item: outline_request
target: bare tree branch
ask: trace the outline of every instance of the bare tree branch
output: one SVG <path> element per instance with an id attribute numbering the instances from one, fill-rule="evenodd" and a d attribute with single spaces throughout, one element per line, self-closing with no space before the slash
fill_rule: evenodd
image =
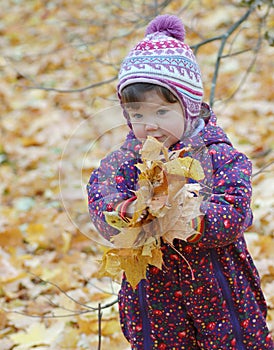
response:
<path id="1" fill-rule="evenodd" d="M 30 273 L 32 275 L 43 283 L 52 285 L 69 299 L 75 303 L 75 304 L 79 305 L 84 308 L 84 310 L 80 310 L 69 314 L 61 315 L 56 315 L 53 313 L 50 315 L 44 314 L 46 315 L 38 315 L 30 314 L 26 312 L 23 312 L 15 310 L 6 310 L 2 309 L 7 313 L 14 313 L 30 317 L 37 318 L 47 319 L 48 318 L 58 318 L 71 317 L 80 315 L 92 312 L 96 312 L 96 311 L 101 313 L 103 309 L 107 309 L 112 306 L 118 303 L 118 299 L 113 300 L 113 301 L 102 306 L 99 302 L 98 307 L 92 307 L 86 304 L 80 302 L 71 296 L 59 286 L 55 283 L 50 281 L 46 281 L 42 279 L 38 276 L 34 274 Z M 64 310 L 71 311 L 73 310 L 71 310 L 63 308 Z M 59 306 L 52 303 L 55 306 Z"/>
<path id="2" fill-rule="evenodd" d="M 111 78 L 110 79 L 92 84 L 82 88 L 74 89 L 65 89 L 51 88 L 39 86 L 20 86 L 21 88 L 30 89 L 37 89 L 47 91 L 51 91 L 63 93 L 69 93 L 82 92 L 87 90 L 90 89 L 102 86 L 110 83 L 116 80 L 117 78 L 117 76 L 115 76 Z"/>
<path id="3" fill-rule="evenodd" d="M 258 175 L 262 173 L 273 164 L 274 164 L 274 160 L 265 165 L 256 172 L 257 173 L 252 174 L 252 178 L 253 178 Z"/>
<path id="4" fill-rule="evenodd" d="M 101 305 L 99 302 L 98 307 L 98 350 L 102 349 L 101 348 L 101 330 L 102 318 Z"/>
<path id="5" fill-rule="evenodd" d="M 48 319 L 55 318 L 63 318 L 77 316 L 93 312 L 100 310 L 109 308 L 113 306 L 118 303 L 118 299 L 115 299 L 115 300 L 109 303 L 99 307 L 95 308 L 91 308 L 91 307 L 87 305 L 83 305 L 77 301 L 73 301 L 77 304 L 79 304 L 88 309 L 86 310 L 81 310 L 68 314 L 60 315 L 56 315 L 53 313 L 50 315 L 47 314 L 43 315 L 31 314 L 26 312 L 15 310 L 9 310 L 2 308 L 0 308 L 0 310 L 2 310 L 6 313 L 13 313 L 18 314 L 29 317 L 34 318 Z"/>
<path id="6" fill-rule="evenodd" d="M 216 86 L 219 71 L 221 59 L 222 59 L 224 48 L 226 44 L 228 39 L 233 33 L 250 15 L 255 9 L 258 5 L 258 1 L 256 1 L 237 22 L 232 25 L 227 31 L 227 32 L 220 36 L 221 42 L 221 44 L 219 48 L 215 66 L 215 68 L 212 80 L 210 96 L 210 100 L 209 102 L 210 106 L 213 106 L 214 102 Z"/>

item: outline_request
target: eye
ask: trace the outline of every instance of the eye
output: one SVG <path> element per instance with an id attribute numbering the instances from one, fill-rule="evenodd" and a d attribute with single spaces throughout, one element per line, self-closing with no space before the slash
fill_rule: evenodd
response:
<path id="1" fill-rule="evenodd" d="M 142 114 L 136 113 L 134 115 L 133 113 L 130 117 L 130 118 L 135 119 L 140 119 L 144 116 Z"/>
<path id="2" fill-rule="evenodd" d="M 166 115 L 167 114 L 169 110 L 164 108 L 162 108 L 157 111 L 157 115 L 162 116 Z"/>

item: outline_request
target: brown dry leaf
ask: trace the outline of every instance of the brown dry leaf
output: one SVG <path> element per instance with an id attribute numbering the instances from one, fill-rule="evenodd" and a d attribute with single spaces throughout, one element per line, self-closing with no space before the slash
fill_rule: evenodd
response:
<path id="1" fill-rule="evenodd" d="M 183 148 L 178 150 L 172 151 L 172 153 L 169 157 L 169 159 L 170 161 L 175 159 L 177 158 L 181 158 L 185 157 L 187 153 L 191 151 L 192 148 L 189 146 Z"/>
<path id="2" fill-rule="evenodd" d="M 27 238 L 26 238 L 28 242 L 34 245 L 38 245 L 40 247 L 45 247 L 47 238 L 46 233 L 46 226 L 42 223 L 30 223 L 27 228 L 26 230 L 27 236 Z"/>
<path id="3" fill-rule="evenodd" d="M 133 226 L 137 224 L 140 216 L 142 213 L 148 206 L 152 199 L 153 193 L 153 187 L 150 181 L 149 180 L 145 178 L 141 178 L 139 182 L 139 188 L 136 194 L 137 199 L 135 203 L 135 210 L 134 214 L 130 223 L 130 226 Z"/>
<path id="4" fill-rule="evenodd" d="M 205 175 L 202 167 L 200 163 L 200 162 L 195 159 L 188 156 L 187 157 L 181 158 L 177 158 L 166 163 L 167 172 L 170 174 L 184 176 L 182 177 L 190 178 L 196 181 L 199 181 L 203 179 Z"/>
<path id="5" fill-rule="evenodd" d="M 2 251 L 1 247 L 0 250 L 0 280 L 1 284 L 8 283 L 10 283 L 14 281 L 19 280 L 25 276 L 26 272 L 23 270 L 19 268 L 19 269 L 15 267 L 12 261 L 12 256 Z"/>
<path id="6" fill-rule="evenodd" d="M 150 136 L 148 136 L 143 145 L 141 153 L 142 159 L 153 161 L 155 161 L 160 155 L 163 150 L 164 147 L 163 144 L 154 138 Z"/>
<path id="7" fill-rule="evenodd" d="M 134 250 L 125 260 L 124 258 L 121 262 L 121 267 L 125 273 L 126 277 L 132 288 L 135 288 L 142 279 L 146 279 L 146 272 L 147 268 L 150 258 L 142 255 L 140 250 Z"/>
<path id="8" fill-rule="evenodd" d="M 128 227 L 128 223 L 127 223 L 123 220 L 121 218 L 118 213 L 119 212 L 114 211 L 110 212 L 105 211 L 104 214 L 106 221 L 109 225 L 115 228 L 120 230 L 126 227 Z"/>
<path id="9" fill-rule="evenodd" d="M 159 195 L 157 196 L 153 196 L 153 197 L 149 205 L 150 213 L 155 216 L 157 217 L 161 216 L 162 211 L 161 210 L 167 203 L 168 196 L 166 195 Z"/>
<path id="10" fill-rule="evenodd" d="M 129 227 L 128 229 L 124 230 L 122 229 L 120 233 L 112 237 L 111 241 L 115 247 L 120 248 L 132 248 L 134 245 L 141 230 L 141 227 Z"/>
<path id="11" fill-rule="evenodd" d="M 168 174 L 168 184 L 169 182 L 168 191 L 168 204 L 173 202 L 181 192 L 186 183 L 186 179 L 181 177 L 182 176 L 172 175 Z"/>
<path id="12" fill-rule="evenodd" d="M 187 184 L 178 192 L 176 197 L 177 203 L 177 213 L 172 217 L 169 220 L 174 223 L 172 227 L 168 226 L 167 225 L 165 233 L 163 236 L 164 240 L 171 244 L 175 238 L 185 240 L 197 232 L 192 229 L 190 224 L 192 219 L 202 215 L 200 208 L 203 198 L 199 195 L 199 191 L 202 187 L 198 184 L 194 183 L 195 184 Z"/>
<path id="13" fill-rule="evenodd" d="M 122 269 L 121 268 L 121 264 L 119 256 L 119 250 L 115 249 L 112 249 L 105 251 L 100 262 L 100 267 L 97 273 L 94 274 L 94 276 L 99 277 L 99 278 L 105 276 L 110 277 L 114 280 L 119 279 L 121 274 Z"/>
<path id="14" fill-rule="evenodd" d="M 189 173 L 189 167 L 184 166 L 181 162 L 179 157 L 175 159 L 170 161 L 166 164 L 166 168 L 168 173 L 174 175 L 178 175 L 186 178 Z M 189 165 L 188 162 L 187 165 Z"/>
<path id="15" fill-rule="evenodd" d="M 154 181 L 154 178 L 152 178 L 152 180 L 154 183 L 153 189 L 154 197 L 160 196 L 164 195 L 168 193 L 168 181 L 166 172 L 161 169 L 161 177 L 160 181 Z"/>
<path id="16" fill-rule="evenodd" d="M 160 249 L 156 246 L 154 249 L 152 246 L 151 251 L 151 259 L 149 260 L 149 264 L 158 268 L 158 269 L 162 269 L 163 261 L 163 257 L 161 249 Z M 144 254 L 144 252 L 141 253 Z"/>
<path id="17" fill-rule="evenodd" d="M 121 266 L 125 272 L 128 281 L 134 289 L 142 279 L 146 279 L 146 271 L 149 264 L 161 268 L 162 266 L 162 254 L 159 247 L 155 246 L 151 251 L 152 256 L 143 255 L 143 249 L 142 247 L 138 249 L 134 249 L 128 257 L 122 261 Z"/>
<path id="18" fill-rule="evenodd" d="M 274 242 L 273 237 L 269 236 L 263 236 L 261 237 L 253 243 L 256 248 L 259 249 L 259 256 L 263 256 L 266 258 L 272 258 L 274 255 Z"/>
<path id="19" fill-rule="evenodd" d="M 7 229 L 5 229 L 2 231 L 0 231 L 0 246 L 3 247 L 15 246 L 20 247 L 18 246 L 23 246 L 23 240 L 22 233 L 18 227 L 10 225 Z"/>
<path id="20" fill-rule="evenodd" d="M 181 216 L 188 220 L 189 221 L 201 215 L 200 207 L 203 200 L 203 197 L 199 196 L 199 191 L 201 190 L 201 186 L 198 184 L 186 184 L 183 188 L 181 192 L 181 196 L 179 196 L 183 199 L 179 199 L 179 203 L 181 204 L 182 202 L 182 209 Z"/>
<path id="21" fill-rule="evenodd" d="M 143 247 L 132 249 L 134 248 L 122 249 L 111 249 L 106 251 L 103 256 L 99 272 L 97 273 L 98 277 L 108 276 L 114 279 L 114 280 L 120 277 L 121 272 L 124 271 L 126 275 L 128 281 L 134 289 L 141 280 L 146 278 L 146 271 L 148 264 L 150 264 L 160 268 L 162 267 L 162 253 L 159 246 L 155 244 L 152 244 L 147 247 L 147 250 Z"/>
<path id="22" fill-rule="evenodd" d="M 172 228 L 167 231 L 163 237 L 164 241 L 172 245 L 174 240 L 174 239 L 178 239 L 185 240 L 189 237 L 195 232 L 193 231 L 192 231 L 189 225 L 189 223 L 184 220 L 180 219 L 181 220 L 177 220 L 175 224 Z"/>
<path id="23" fill-rule="evenodd" d="M 0 329 L 4 329 L 6 325 L 8 322 L 7 315 L 4 311 L 0 310 Z"/>
<path id="24" fill-rule="evenodd" d="M 84 316 L 80 316 L 77 318 L 77 322 L 80 332 L 86 334 L 92 334 L 90 333 L 97 334 L 98 332 L 98 319 L 91 316 L 87 316 L 83 315 Z"/>
<path id="25" fill-rule="evenodd" d="M 31 315 L 38 315 L 42 317 L 46 314 L 52 311 L 52 307 L 48 301 L 47 299 L 46 299 L 41 295 L 30 301 L 26 309 L 26 312 Z"/>
<path id="26" fill-rule="evenodd" d="M 161 237 L 172 245 L 175 238 L 185 240 L 195 232 L 191 227 L 190 223 L 192 219 L 200 215 L 200 206 L 203 199 L 199 194 L 201 187 L 199 183 L 188 184 L 186 178 L 191 177 L 197 181 L 204 178 L 204 173 L 199 161 L 188 156 L 181 158 L 189 149 L 181 150 L 171 153 L 174 159 L 170 160 L 165 154 L 165 161 L 159 160 L 160 155 L 164 152 L 168 154 L 166 148 L 154 138 L 150 137 L 144 143 L 142 154 L 142 163 L 136 165 L 140 171 L 138 179 L 138 188 L 136 192 L 135 211 L 132 219 L 129 219 L 129 223 L 125 223 L 116 212 L 105 213 L 107 223 L 120 230 L 120 233 L 112 237 L 111 241 L 116 249 L 112 249 L 104 254 L 99 272 L 99 276 L 107 275 L 115 279 L 124 271 L 130 284 L 135 287 L 141 279 L 145 279 L 148 263 L 158 267 L 162 267 L 162 256 L 159 250 L 158 243 Z"/>

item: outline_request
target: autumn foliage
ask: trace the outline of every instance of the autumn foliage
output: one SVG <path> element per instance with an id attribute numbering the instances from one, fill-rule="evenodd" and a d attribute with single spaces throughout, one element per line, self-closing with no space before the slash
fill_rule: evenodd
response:
<path id="1" fill-rule="evenodd" d="M 101 277 L 106 276 L 118 281 L 121 277 L 121 272 L 125 272 L 128 281 L 134 289 L 140 281 L 146 278 L 146 271 L 149 264 L 161 270 L 164 263 L 161 248 L 161 240 L 173 248 L 175 252 L 182 256 L 173 245 L 174 239 L 180 239 L 185 241 L 196 233 L 195 229 L 191 226 L 191 221 L 202 214 L 199 208 L 204 198 L 199 194 L 202 186 L 199 182 L 206 176 L 199 161 L 192 157 L 185 155 L 191 151 L 190 147 L 175 151 L 170 154 L 165 146 L 154 138 L 149 136 L 144 143 L 141 152 L 141 158 L 142 162 L 135 165 L 139 169 L 138 182 L 138 188 L 135 193 L 136 198 L 135 211 L 132 217 L 126 221 L 119 216 L 117 212 L 104 212 L 107 223 L 120 232 L 111 238 L 112 248 L 106 251 L 103 256 L 101 266 L 97 276 Z M 189 184 L 189 179 L 196 182 Z"/>
<path id="2" fill-rule="evenodd" d="M 187 41 L 193 46 L 203 73 L 206 102 L 212 97 L 212 82 L 216 83 L 212 102 L 219 121 L 237 148 L 249 156 L 253 164 L 253 200 L 254 224 L 246 234 L 252 253 L 260 273 L 269 308 L 268 324 L 274 330 L 274 239 L 274 222 L 273 218 L 274 198 L 273 175 L 274 165 L 273 73 L 273 13 L 269 1 L 130 1 L 113 2 L 106 0 L 98 2 L 85 0 L 35 1 L 1 1 L 0 10 L 1 53 L 0 58 L 0 180 L 0 338 L 1 350 L 57 349 L 129 349 L 121 334 L 118 318 L 116 301 L 119 283 L 93 277 L 99 268 L 98 261 L 106 250 L 89 220 L 85 188 L 89 175 L 106 153 L 119 146 L 127 130 L 116 96 L 117 74 L 121 60 L 137 40 L 143 37 L 145 25 L 158 13 L 170 13 L 179 15 L 187 27 Z M 255 6 L 241 24 L 224 40 L 223 36 L 251 7 Z"/>

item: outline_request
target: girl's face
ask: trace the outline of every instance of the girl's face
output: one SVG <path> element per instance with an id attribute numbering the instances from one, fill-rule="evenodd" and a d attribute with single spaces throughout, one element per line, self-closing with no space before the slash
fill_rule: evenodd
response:
<path id="1" fill-rule="evenodd" d="M 184 114 L 183 110 L 179 102 L 170 103 L 160 96 L 155 90 L 144 92 L 142 102 L 131 103 L 130 106 L 125 105 L 126 111 L 128 112 L 134 133 L 137 139 L 144 141 L 148 136 L 152 136 L 165 145 L 168 148 L 175 143 L 180 140 L 184 132 L 185 127 Z"/>

